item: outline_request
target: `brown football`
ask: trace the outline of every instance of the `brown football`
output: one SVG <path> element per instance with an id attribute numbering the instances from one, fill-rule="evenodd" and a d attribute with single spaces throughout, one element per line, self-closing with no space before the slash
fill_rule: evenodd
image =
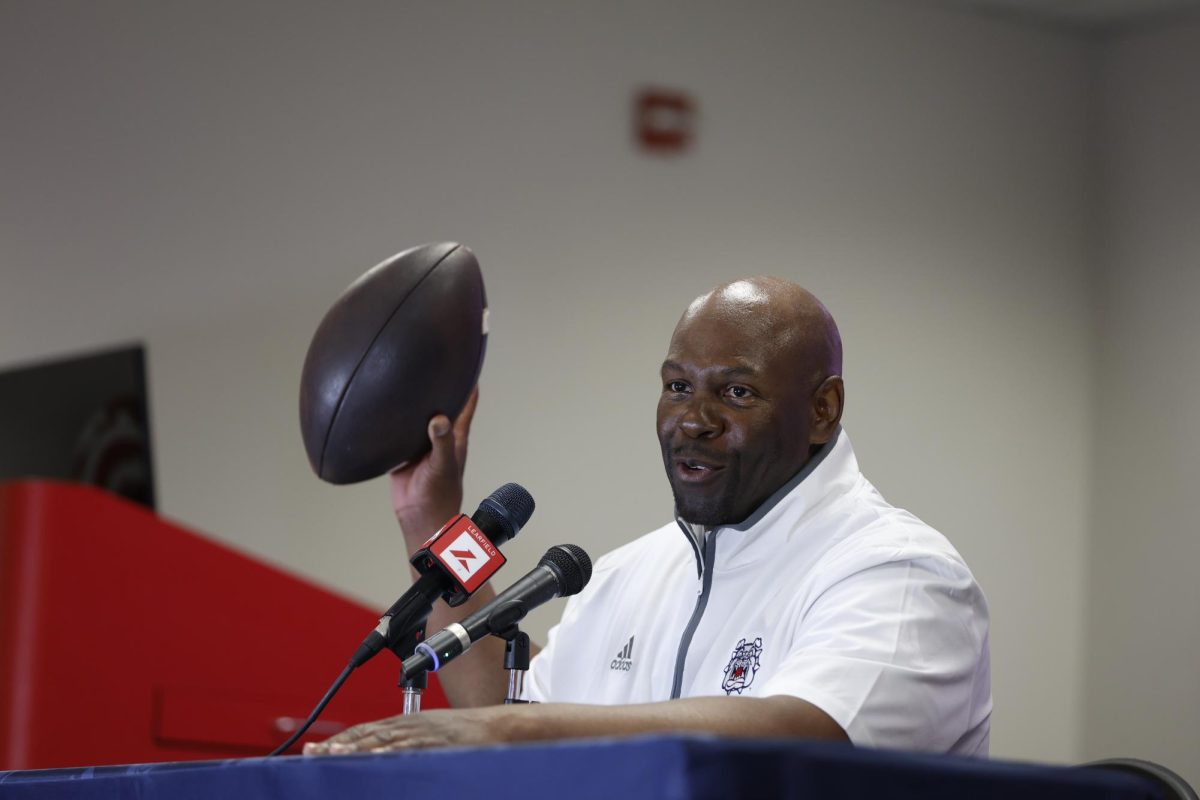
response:
<path id="1" fill-rule="evenodd" d="M 463 409 L 481 370 L 487 342 L 487 305 L 480 267 L 471 249 L 456 243 L 434 243 L 401 252 L 372 268 L 347 288 L 322 319 L 307 351 L 300 386 L 300 419 L 304 443 L 312 469 L 322 479 L 337 485 L 376 478 L 428 452 L 427 423 L 432 416 L 443 413 L 453 418 Z"/>

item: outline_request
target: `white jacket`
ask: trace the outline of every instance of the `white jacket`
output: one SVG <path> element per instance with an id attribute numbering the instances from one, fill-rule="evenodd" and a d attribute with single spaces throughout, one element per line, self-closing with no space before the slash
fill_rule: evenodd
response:
<path id="1" fill-rule="evenodd" d="M 859 745 L 975 755 L 987 754 L 991 705 L 986 600 L 962 558 L 943 536 L 906 511 L 890 506 L 861 474 L 847 435 L 841 430 L 802 470 L 743 523 L 703 532 L 677 520 L 610 553 L 597 562 L 589 586 L 567 603 L 561 622 L 551 630 L 546 648 L 534 659 L 526 683 L 526 698 L 544 702 L 623 704 L 712 695 L 795 696 L 822 708 Z"/>

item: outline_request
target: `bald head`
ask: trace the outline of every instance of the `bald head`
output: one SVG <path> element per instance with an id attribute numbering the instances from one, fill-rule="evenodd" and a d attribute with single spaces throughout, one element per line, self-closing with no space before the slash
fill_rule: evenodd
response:
<path id="1" fill-rule="evenodd" d="M 795 283 L 778 277 L 758 276 L 726 283 L 697 298 L 690 304 L 676 327 L 675 337 L 697 323 L 716 322 L 739 327 L 766 342 L 773 342 L 792 365 L 797 376 L 801 376 L 814 387 L 827 377 L 842 374 L 842 342 L 836 323 L 826 307 L 812 293 Z"/>
<path id="2" fill-rule="evenodd" d="M 844 397 L 841 339 L 831 314 L 811 293 L 789 281 L 772 277 L 756 277 L 727 283 L 693 301 L 677 324 L 662 369 L 663 390 L 658 407 L 658 435 L 678 512 L 688 521 L 706 525 L 734 524 L 746 518 L 768 497 L 794 477 L 818 448 L 833 439 L 840 421 Z"/>

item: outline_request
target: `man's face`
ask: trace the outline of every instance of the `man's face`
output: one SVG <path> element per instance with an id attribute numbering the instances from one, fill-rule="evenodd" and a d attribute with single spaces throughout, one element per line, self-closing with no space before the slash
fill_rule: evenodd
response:
<path id="1" fill-rule="evenodd" d="M 683 320 L 675 333 L 662 368 L 662 389 L 657 412 L 657 428 L 664 461 L 679 513 L 686 521 L 706 525 L 736 524 L 750 515 L 764 500 L 796 474 L 808 458 L 809 444 L 811 377 L 798 354 L 799 343 L 782 341 L 785 337 L 769 335 L 759 326 L 743 324 L 736 318 L 702 311 Z"/>

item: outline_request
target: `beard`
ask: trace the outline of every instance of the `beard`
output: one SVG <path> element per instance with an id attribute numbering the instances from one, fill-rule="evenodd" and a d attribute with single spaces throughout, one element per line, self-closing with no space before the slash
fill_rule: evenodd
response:
<path id="1" fill-rule="evenodd" d="M 667 475 L 672 491 L 677 512 L 680 518 L 689 523 L 711 527 L 739 522 L 750 514 L 738 508 L 738 489 L 740 481 L 741 465 L 739 460 L 735 458 L 729 460 L 721 471 L 720 480 L 709 486 L 701 487 L 691 486 L 678 481 L 670 465 L 671 453 L 664 448 L 664 459 L 667 463 Z"/>

